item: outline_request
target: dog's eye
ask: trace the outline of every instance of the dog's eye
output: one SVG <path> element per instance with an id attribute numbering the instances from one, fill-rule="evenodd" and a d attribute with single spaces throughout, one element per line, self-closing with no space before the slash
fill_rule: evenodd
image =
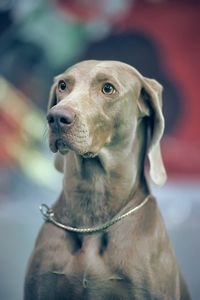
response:
<path id="1" fill-rule="evenodd" d="M 102 92 L 107 95 L 110 95 L 115 93 L 116 91 L 113 85 L 109 83 L 105 83 L 102 88 Z"/>
<path id="2" fill-rule="evenodd" d="M 60 92 L 61 92 L 65 91 L 67 86 L 65 81 L 64 80 L 60 80 L 58 84 L 58 88 Z"/>

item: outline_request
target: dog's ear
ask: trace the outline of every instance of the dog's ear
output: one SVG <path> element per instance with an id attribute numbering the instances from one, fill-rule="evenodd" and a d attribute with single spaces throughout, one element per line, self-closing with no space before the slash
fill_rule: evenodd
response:
<path id="1" fill-rule="evenodd" d="M 57 83 L 54 83 L 51 88 L 50 91 L 48 105 L 48 110 L 52 107 L 57 104 L 56 89 Z"/>
<path id="2" fill-rule="evenodd" d="M 50 91 L 49 95 L 48 108 L 47 106 L 48 112 L 50 108 L 57 104 L 57 100 L 56 93 L 57 82 L 54 82 L 54 83 L 51 88 Z"/>
<path id="3" fill-rule="evenodd" d="M 54 106 L 57 104 L 56 90 L 57 84 L 57 76 L 54 80 L 54 83 L 51 88 L 50 91 L 48 105 L 48 111 Z M 57 170 L 62 173 L 63 173 L 63 158 L 61 154 L 60 153 L 56 153 L 54 157 L 54 165 L 56 169 Z"/>
<path id="4" fill-rule="evenodd" d="M 54 165 L 57 171 L 61 172 L 62 174 L 64 171 L 63 166 L 64 168 L 64 157 L 58 152 L 57 152 L 54 157 Z"/>
<path id="5" fill-rule="evenodd" d="M 140 96 L 138 102 L 139 109 L 143 116 L 147 116 L 148 120 L 150 135 L 149 143 L 148 148 L 148 155 L 150 166 L 150 176 L 154 183 L 158 185 L 162 185 L 166 182 L 167 177 L 165 169 L 162 158 L 160 146 L 160 141 L 164 131 L 164 119 L 162 111 L 162 91 L 163 89 L 161 85 L 155 80 L 143 77 L 142 78 L 142 87 Z"/>

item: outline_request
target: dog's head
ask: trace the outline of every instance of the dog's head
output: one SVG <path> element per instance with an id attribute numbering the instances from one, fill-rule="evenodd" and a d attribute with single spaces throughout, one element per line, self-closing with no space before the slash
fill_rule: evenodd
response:
<path id="1" fill-rule="evenodd" d="M 106 148 L 110 148 L 114 151 L 123 151 L 134 139 L 139 121 L 143 118 L 149 118 L 148 125 L 150 129 L 150 142 L 148 148 L 148 155 L 150 163 L 150 173 L 151 177 L 155 183 L 160 184 L 164 183 L 166 175 L 160 151 L 160 140 L 163 134 L 164 126 L 164 120 L 162 112 L 162 99 L 161 101 L 162 88 L 160 84 L 154 80 L 143 77 L 137 70 L 126 64 L 114 61 L 85 61 L 75 65 L 68 69 L 62 74 L 56 77 L 50 93 L 47 118 L 49 125 L 49 144 L 52 151 L 55 152 L 59 151 L 63 156 L 71 150 L 84 157 L 93 157 L 97 155 Z"/>

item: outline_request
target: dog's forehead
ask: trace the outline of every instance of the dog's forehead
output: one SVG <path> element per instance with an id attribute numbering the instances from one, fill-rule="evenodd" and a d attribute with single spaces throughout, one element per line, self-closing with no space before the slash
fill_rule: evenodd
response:
<path id="1" fill-rule="evenodd" d="M 65 74 L 67 74 L 75 76 L 80 76 L 83 78 L 94 77 L 98 75 L 99 74 L 104 73 L 108 75 L 112 75 L 117 77 L 126 76 L 130 76 L 138 78 L 140 75 L 136 69 L 135 69 L 131 66 L 125 63 L 118 61 L 105 61 L 89 60 L 87 61 L 83 61 L 76 64 L 72 66 L 65 71 Z"/>

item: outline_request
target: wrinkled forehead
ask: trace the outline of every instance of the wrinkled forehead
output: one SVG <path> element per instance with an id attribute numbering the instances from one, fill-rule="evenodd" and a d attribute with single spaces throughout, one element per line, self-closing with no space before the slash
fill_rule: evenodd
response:
<path id="1" fill-rule="evenodd" d="M 139 80 L 139 77 L 136 70 L 127 64 L 121 62 L 115 61 L 102 61 L 91 60 L 87 61 L 84 61 L 74 65 L 66 70 L 64 73 L 65 76 L 73 77 L 76 80 L 81 80 L 90 81 L 95 79 L 104 80 L 115 80 L 120 84 L 130 84 L 135 82 L 136 84 Z"/>

